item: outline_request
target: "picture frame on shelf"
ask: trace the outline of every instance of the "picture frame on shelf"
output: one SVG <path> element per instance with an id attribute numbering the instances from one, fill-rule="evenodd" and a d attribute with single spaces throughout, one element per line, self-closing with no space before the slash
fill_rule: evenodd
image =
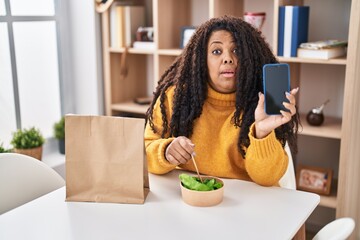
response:
<path id="1" fill-rule="evenodd" d="M 190 26 L 184 26 L 186 27 L 182 27 L 181 31 L 180 48 L 183 49 L 186 45 L 196 30 L 196 27 Z"/>
<path id="2" fill-rule="evenodd" d="M 332 169 L 324 168 L 309 166 L 299 165 L 297 168 L 296 180 L 297 182 L 297 189 L 316 193 L 323 195 L 329 195 L 331 190 L 331 185 L 333 174 L 333 173 Z"/>

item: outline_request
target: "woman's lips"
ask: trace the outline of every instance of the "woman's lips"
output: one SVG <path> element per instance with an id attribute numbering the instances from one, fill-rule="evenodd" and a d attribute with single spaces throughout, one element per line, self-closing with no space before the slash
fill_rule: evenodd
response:
<path id="1" fill-rule="evenodd" d="M 229 70 L 225 70 L 227 71 L 223 71 L 222 70 L 221 75 L 227 78 L 234 77 L 235 73 L 236 72 Z"/>

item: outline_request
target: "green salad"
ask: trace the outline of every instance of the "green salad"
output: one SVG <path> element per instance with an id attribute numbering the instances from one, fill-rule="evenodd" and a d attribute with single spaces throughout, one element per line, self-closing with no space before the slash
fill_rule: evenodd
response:
<path id="1" fill-rule="evenodd" d="M 192 176 L 183 173 L 179 175 L 179 179 L 181 180 L 182 185 L 186 188 L 191 190 L 202 191 L 210 191 L 218 189 L 222 187 L 224 185 L 220 182 L 219 182 L 214 179 L 203 179 L 203 183 L 201 183 L 200 179 L 197 177 Z"/>

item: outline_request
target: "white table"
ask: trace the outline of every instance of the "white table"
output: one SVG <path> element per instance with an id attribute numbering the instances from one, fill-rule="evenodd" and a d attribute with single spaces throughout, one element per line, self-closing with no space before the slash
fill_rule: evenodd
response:
<path id="1" fill-rule="evenodd" d="M 204 208 L 189 206 L 182 201 L 178 177 L 180 171 L 175 171 L 169 174 L 160 176 L 150 174 L 150 186 L 151 190 L 144 205 L 97 203 L 65 202 L 65 187 L 48 194 L 0 216 L 0 240 L 29 239 L 43 240 L 51 239 L 68 240 L 72 239 L 91 240 L 125 239 L 188 240 L 205 240 L 214 239 L 219 240 L 242 239 L 291 239 L 319 203 L 319 196 L 311 193 L 272 187 L 262 187 L 250 182 L 224 179 L 225 188 L 224 199 L 222 203 L 216 206 Z"/>

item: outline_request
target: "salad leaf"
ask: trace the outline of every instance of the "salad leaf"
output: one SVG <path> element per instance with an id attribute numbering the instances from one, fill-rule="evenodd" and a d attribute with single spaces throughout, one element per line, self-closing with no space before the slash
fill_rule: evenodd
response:
<path id="1" fill-rule="evenodd" d="M 222 183 L 218 182 L 214 179 L 204 179 L 204 183 L 201 183 L 200 179 L 196 177 L 191 176 L 183 173 L 179 175 L 179 179 L 181 180 L 183 186 L 191 190 L 202 191 L 209 191 L 218 189 L 222 187 L 223 186 Z"/>
<path id="2" fill-rule="evenodd" d="M 219 182 L 215 182 L 214 186 L 213 184 L 214 189 L 218 189 L 224 186 L 223 185 L 223 184 Z"/>

